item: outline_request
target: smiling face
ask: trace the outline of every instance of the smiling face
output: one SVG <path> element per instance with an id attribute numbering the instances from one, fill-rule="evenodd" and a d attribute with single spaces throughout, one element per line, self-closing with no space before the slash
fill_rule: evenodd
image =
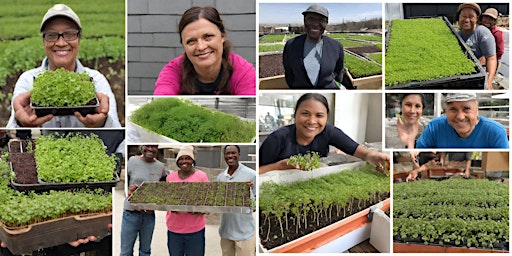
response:
<path id="1" fill-rule="evenodd" d="M 62 67 L 69 71 L 74 71 L 76 66 L 76 58 L 78 54 L 80 38 L 70 41 L 65 41 L 61 35 L 56 42 L 48 42 L 44 40 L 45 51 L 48 58 L 49 66 L 51 70 L 55 70 Z M 76 24 L 67 18 L 58 17 L 49 21 L 45 26 L 43 33 L 48 32 L 63 33 L 67 31 L 78 31 L 79 29 Z"/>
<path id="2" fill-rule="evenodd" d="M 482 18 L 481 24 L 489 29 L 492 29 L 496 23 L 496 20 L 489 16 L 485 15 L 483 15 Z"/>
<path id="3" fill-rule="evenodd" d="M 298 143 L 302 145 L 308 144 L 320 133 L 324 130 L 327 120 L 328 115 L 326 107 L 319 101 L 312 99 L 307 99 L 300 104 L 297 108 L 295 115 L 296 137 Z"/>
<path id="4" fill-rule="evenodd" d="M 151 162 L 155 161 L 156 156 L 158 151 L 158 146 L 154 145 L 145 145 L 143 146 L 142 147 L 142 154 L 143 160 L 147 162 Z"/>
<path id="5" fill-rule="evenodd" d="M 227 146 L 224 153 L 224 158 L 226 162 L 229 167 L 233 167 L 234 169 L 238 168 L 239 162 L 240 153 L 238 152 L 238 148 L 235 146 Z"/>
<path id="6" fill-rule="evenodd" d="M 180 171 L 189 172 L 193 170 L 193 165 L 194 161 L 190 156 L 186 155 L 181 155 L 177 161 L 178 168 L 180 168 Z"/>
<path id="7" fill-rule="evenodd" d="M 468 34 L 472 32 L 476 27 L 476 25 L 478 18 L 477 12 L 474 9 L 470 8 L 463 8 L 460 12 L 458 22 L 461 30 L 464 34 Z"/>
<path id="8" fill-rule="evenodd" d="M 404 120 L 406 124 L 413 124 L 417 122 L 420 118 L 422 115 L 423 105 L 421 96 L 420 96 L 416 94 L 412 94 L 405 96 L 402 101 L 402 115 L 404 116 L 405 120 Z"/>
<path id="9" fill-rule="evenodd" d="M 312 42 L 316 42 L 320 41 L 321 37 L 325 30 L 327 23 L 327 18 L 319 14 L 315 13 L 306 13 L 304 17 L 304 24 L 306 31 L 307 35 L 307 39 Z"/>
<path id="10" fill-rule="evenodd" d="M 468 137 L 475 128 L 478 122 L 478 104 L 476 100 L 468 100 L 470 101 L 451 102 L 447 104 L 446 114 L 448 123 L 455 129 L 457 133 L 460 137 L 464 138 Z"/>
<path id="11" fill-rule="evenodd" d="M 181 33 L 182 43 L 186 54 L 196 70 L 220 69 L 223 51 L 223 45 L 225 41 L 225 36 L 215 24 L 203 18 L 201 18 L 193 22 L 192 22 L 185 26 Z"/>

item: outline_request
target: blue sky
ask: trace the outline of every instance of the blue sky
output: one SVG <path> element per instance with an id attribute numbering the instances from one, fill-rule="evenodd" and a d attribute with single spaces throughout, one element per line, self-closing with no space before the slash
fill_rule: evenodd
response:
<path id="1" fill-rule="evenodd" d="M 320 3 L 329 10 L 329 24 L 343 23 L 349 21 L 358 21 L 366 19 L 378 18 L 382 18 L 382 3 Z M 309 7 L 312 3 L 259 3 L 259 24 L 303 24 L 303 16 L 301 13 Z"/>

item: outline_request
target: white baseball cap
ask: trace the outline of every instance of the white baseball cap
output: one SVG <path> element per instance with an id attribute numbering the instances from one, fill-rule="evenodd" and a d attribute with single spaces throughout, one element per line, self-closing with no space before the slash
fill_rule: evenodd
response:
<path id="1" fill-rule="evenodd" d="M 42 31 L 44 27 L 46 22 L 51 19 L 58 16 L 62 16 L 70 19 L 77 25 L 80 30 L 82 29 L 79 17 L 77 15 L 71 8 L 64 4 L 55 4 L 54 6 L 50 8 L 44 16 L 42 22 L 41 21 L 40 31 Z"/>

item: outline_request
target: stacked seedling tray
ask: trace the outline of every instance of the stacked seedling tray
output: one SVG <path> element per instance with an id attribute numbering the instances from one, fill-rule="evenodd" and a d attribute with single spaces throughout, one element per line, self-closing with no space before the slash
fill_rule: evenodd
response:
<path id="1" fill-rule="evenodd" d="M 373 166 L 359 162 L 336 166 L 324 167 L 307 172 L 296 170 L 273 172 L 260 176 L 259 217 L 259 229 L 260 251 L 265 252 L 342 252 L 369 238 L 371 224 L 367 217 L 370 207 L 386 202 L 389 209 L 389 177 L 375 171 Z"/>
<path id="2" fill-rule="evenodd" d="M 393 208 L 393 230 L 394 252 L 500 252 L 505 253 L 509 251 L 509 188 L 504 183 L 480 179 L 472 179 L 452 178 L 444 181 L 426 180 L 404 183 L 394 183 Z"/>
<path id="3" fill-rule="evenodd" d="M 142 210 L 152 210 L 169 211 L 192 212 L 229 213 L 252 213 L 252 203 L 249 185 L 245 182 L 143 182 L 139 188 L 130 196 L 128 200 L 135 209 Z"/>
<path id="4" fill-rule="evenodd" d="M 11 181 L 11 186 L 18 191 L 34 191 L 63 190 L 85 188 L 95 189 L 96 188 L 101 188 L 108 192 L 120 180 L 115 170 L 116 165 L 113 158 L 106 155 L 105 149 L 101 152 L 103 146 L 96 145 L 100 151 L 95 151 L 96 155 L 89 155 L 89 159 L 76 159 L 81 157 L 86 158 L 86 157 L 74 154 L 76 152 L 64 152 L 66 147 L 72 146 L 71 142 L 62 138 L 54 140 L 41 138 L 37 141 L 19 140 L 13 140 L 9 142 L 10 163 L 15 176 Z M 82 145 L 84 150 L 92 152 L 93 145 Z M 36 145 L 44 145 L 47 149 L 38 149 Z M 41 156 L 37 162 L 38 150 L 46 150 L 38 154 Z M 74 174 L 79 174 L 83 172 L 82 176 L 70 177 Z M 98 138 L 95 142 L 100 142 Z M 90 170 L 90 172 L 84 170 Z"/>
<path id="5" fill-rule="evenodd" d="M 462 40 L 445 16 L 441 18 L 422 18 L 390 21 L 386 39 L 386 79 L 385 84 L 387 89 L 483 89 L 486 81 L 486 72 L 470 49 Z"/>

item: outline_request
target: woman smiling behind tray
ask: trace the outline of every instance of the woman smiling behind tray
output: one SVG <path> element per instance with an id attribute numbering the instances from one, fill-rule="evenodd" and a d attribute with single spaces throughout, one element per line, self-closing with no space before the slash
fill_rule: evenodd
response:
<path id="1" fill-rule="evenodd" d="M 166 222 L 168 229 L 168 248 L 169 254 L 173 256 L 196 255 L 204 255 L 205 251 L 205 231 L 206 219 L 203 213 L 177 212 L 167 212 L 166 217 Z M 208 182 L 207 174 L 202 171 L 195 169 L 195 163 L 194 148 L 188 145 L 182 147 L 178 153 L 176 159 L 176 163 L 179 169 L 169 174 L 166 179 L 167 182 Z"/>
<path id="2" fill-rule="evenodd" d="M 373 165 L 379 165 L 378 170 L 382 172 L 387 172 L 381 167 L 389 162 L 389 155 L 366 148 L 353 140 L 337 127 L 326 123 L 329 112 L 329 106 L 327 100 L 323 95 L 316 93 L 308 93 L 301 96 L 296 103 L 294 115 L 295 123 L 281 128 L 275 131 L 268 136 L 260 147 L 259 152 L 259 174 L 274 170 L 284 170 L 297 168 L 297 166 L 288 165 L 288 161 L 291 156 L 299 154 L 305 154 L 309 152 L 318 152 L 321 157 L 326 157 L 329 151 L 329 144 L 349 154 L 368 162 Z"/>
<path id="3" fill-rule="evenodd" d="M 401 102 L 401 116 L 403 116 L 403 121 L 400 115 L 397 119 L 397 130 L 400 140 L 404 143 L 406 148 L 415 148 L 415 141 L 420 133 L 420 129 L 423 127 L 420 122 L 423 112 L 424 106 L 425 108 L 423 95 L 419 93 L 409 93 L 407 94 L 403 94 Z"/>
<path id="4" fill-rule="evenodd" d="M 154 95 L 161 95 L 197 94 L 206 95 L 212 94 L 255 95 L 256 89 L 256 75 L 254 67 L 242 57 L 231 52 L 231 44 L 227 39 L 224 25 L 217 10 L 212 7 L 192 7 L 183 14 L 178 26 L 180 37 L 185 53 L 171 60 L 161 71 L 155 85 Z"/>

